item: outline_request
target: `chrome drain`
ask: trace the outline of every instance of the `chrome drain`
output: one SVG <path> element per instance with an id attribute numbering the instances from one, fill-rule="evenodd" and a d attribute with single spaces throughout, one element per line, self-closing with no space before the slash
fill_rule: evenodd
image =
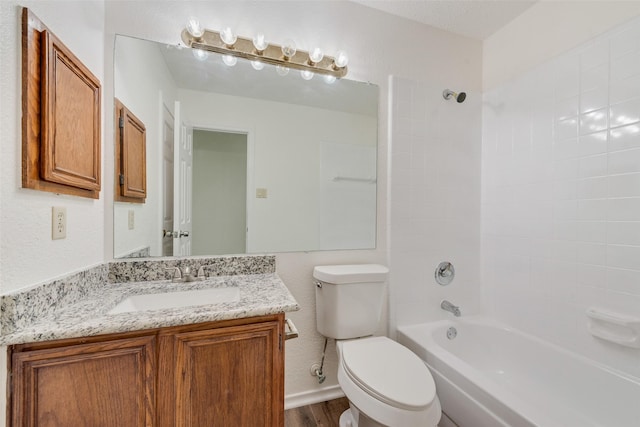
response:
<path id="1" fill-rule="evenodd" d="M 450 340 L 454 339 L 457 335 L 457 331 L 455 327 L 449 327 L 446 333 L 448 339 Z"/>

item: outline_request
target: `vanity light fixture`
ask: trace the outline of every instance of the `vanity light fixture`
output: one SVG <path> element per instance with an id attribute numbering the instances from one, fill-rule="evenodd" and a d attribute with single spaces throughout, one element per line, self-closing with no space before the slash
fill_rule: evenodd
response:
<path id="1" fill-rule="evenodd" d="M 311 65 L 321 62 L 324 56 L 323 52 L 320 48 L 316 47 L 309 53 L 309 58 L 308 63 Z"/>
<path id="2" fill-rule="evenodd" d="M 237 40 L 237 35 L 234 34 L 230 27 L 226 27 L 225 29 L 220 32 L 220 38 L 221 40 L 227 48 L 232 49 L 234 46 Z"/>
<path id="3" fill-rule="evenodd" d="M 264 63 L 263 63 L 259 61 L 254 60 L 250 62 L 252 66 L 255 70 L 260 71 L 264 68 Z"/>
<path id="4" fill-rule="evenodd" d="M 191 18 L 182 32 L 182 39 L 186 46 L 196 49 L 218 53 L 279 66 L 277 73 L 285 76 L 290 68 L 310 72 L 306 76 L 317 74 L 332 76 L 338 78 L 346 76 L 347 72 L 348 57 L 344 51 L 339 51 L 335 58 L 324 55 L 321 49 L 316 47 L 310 52 L 298 50 L 292 40 L 285 41 L 282 46 L 275 44 L 268 43 L 261 32 L 252 38 L 238 37 L 228 26 L 219 32 L 202 28 L 196 19 Z"/>
<path id="5" fill-rule="evenodd" d="M 191 51 L 193 52 L 192 53 L 195 58 L 201 61 L 205 61 L 208 57 L 209 56 L 209 52 L 206 51 L 201 49 L 195 49 Z"/>
<path id="6" fill-rule="evenodd" d="M 237 57 L 229 55 L 223 55 L 222 58 L 223 61 L 227 66 L 232 67 L 236 65 L 237 61 Z"/>
<path id="7" fill-rule="evenodd" d="M 263 33 L 258 33 L 253 39 L 253 43 L 257 55 L 262 55 L 264 51 L 268 46 L 268 44 Z"/>

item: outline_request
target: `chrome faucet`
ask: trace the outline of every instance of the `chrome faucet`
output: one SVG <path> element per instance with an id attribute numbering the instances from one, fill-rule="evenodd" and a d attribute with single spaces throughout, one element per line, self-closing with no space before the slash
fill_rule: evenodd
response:
<path id="1" fill-rule="evenodd" d="M 461 316 L 461 312 L 459 307 L 446 300 L 442 300 L 440 306 L 443 310 L 448 311 L 454 314 L 454 316 L 459 317 Z"/>
<path id="2" fill-rule="evenodd" d="M 206 277 L 204 271 L 204 267 L 202 266 L 198 269 L 196 277 L 193 274 L 193 269 L 187 265 L 183 270 L 178 267 L 173 267 L 165 268 L 165 270 L 169 270 L 173 271 L 172 278 L 172 282 L 188 282 L 204 280 Z"/>

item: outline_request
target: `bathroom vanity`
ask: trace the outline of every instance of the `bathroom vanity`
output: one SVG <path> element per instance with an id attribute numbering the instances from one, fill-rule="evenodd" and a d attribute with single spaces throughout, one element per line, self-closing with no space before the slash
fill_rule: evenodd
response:
<path id="1" fill-rule="evenodd" d="M 231 425 L 274 426 L 283 425 L 284 389 L 283 314 L 264 316 L 94 337 L 19 345 L 11 348 L 11 416 L 13 426 L 39 425 L 72 426 L 90 425 L 95 426 L 220 426 Z"/>
<path id="2" fill-rule="evenodd" d="M 13 312 L 14 318 L 4 324 L 13 331 L 0 337 L 8 346 L 9 374 L 8 394 L 9 426 L 72 426 L 76 425 L 113 426 L 221 426 L 236 425 L 269 426 L 283 425 L 284 403 L 284 342 L 286 338 L 284 312 L 298 310 L 298 305 L 267 261 L 266 271 L 260 266 L 257 274 L 231 274 L 219 268 L 204 280 L 176 283 L 169 280 L 140 280 L 140 274 L 153 277 L 158 272 L 165 273 L 162 261 L 141 261 L 129 263 L 112 263 L 107 274 L 114 280 L 130 277 L 135 281 L 104 283 L 70 296 L 76 291 L 73 278 L 66 283 L 55 282 L 30 291 L 31 295 L 2 296 L 3 315 Z M 30 317 L 28 303 L 38 308 L 39 316 Z M 173 304 L 162 307 L 162 296 L 169 296 Z M 243 257 L 256 265 L 261 257 Z M 97 282 L 93 274 L 86 274 L 85 280 Z M 58 295 L 58 302 L 51 300 L 51 295 Z M 202 258 L 183 262 L 203 262 Z M 195 295 L 201 301 L 188 300 Z M 130 267 L 143 271 L 126 271 Z"/>

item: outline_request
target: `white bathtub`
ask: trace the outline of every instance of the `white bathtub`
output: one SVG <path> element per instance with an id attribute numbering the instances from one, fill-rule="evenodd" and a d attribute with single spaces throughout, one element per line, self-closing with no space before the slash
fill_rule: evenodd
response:
<path id="1" fill-rule="evenodd" d="M 550 427 L 640 427 L 640 379 L 626 376 L 541 340 L 488 319 L 477 317 L 462 318 L 453 320 L 398 327 L 398 341 L 411 349 L 423 359 L 432 372 L 444 413 L 461 427 L 529 426 Z M 451 340 L 447 338 L 447 331 L 451 326 L 457 330 L 457 336 Z"/>

